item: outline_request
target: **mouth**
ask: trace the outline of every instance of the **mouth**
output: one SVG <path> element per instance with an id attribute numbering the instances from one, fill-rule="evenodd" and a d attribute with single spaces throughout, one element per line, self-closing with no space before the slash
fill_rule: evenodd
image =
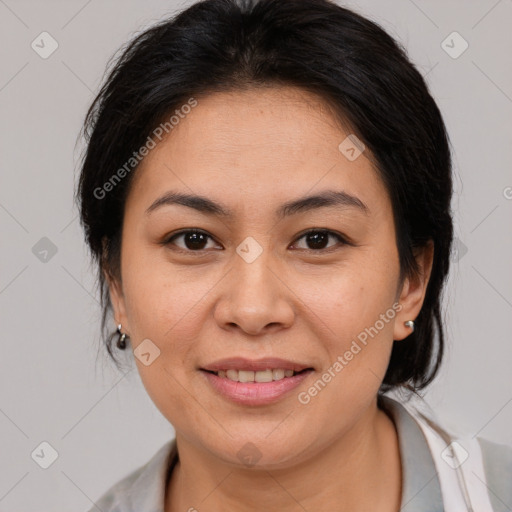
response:
<path id="1" fill-rule="evenodd" d="M 256 360 L 249 360 L 241 358 L 233 358 L 215 362 L 199 369 L 206 379 L 212 390 L 224 398 L 241 405 L 267 405 L 278 401 L 288 395 L 291 391 L 302 383 L 308 376 L 314 372 L 314 368 L 305 364 L 281 359 L 271 358 Z"/>

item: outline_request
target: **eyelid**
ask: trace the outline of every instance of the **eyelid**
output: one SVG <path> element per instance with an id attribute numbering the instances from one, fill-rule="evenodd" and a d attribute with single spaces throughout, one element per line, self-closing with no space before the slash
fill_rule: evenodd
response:
<path id="1" fill-rule="evenodd" d="M 292 243 L 292 245 L 297 243 L 301 239 L 311 233 L 324 233 L 335 237 L 343 245 L 354 245 L 349 238 L 339 232 L 324 228 L 309 228 L 302 232 L 296 237 Z M 218 244 L 215 238 L 207 232 L 198 228 L 187 228 L 174 232 L 164 238 L 162 245 L 167 246 L 172 244 L 170 241 L 182 235 L 190 233 L 196 233 L 204 235 Z M 336 248 L 336 246 L 323 249 L 297 249 L 300 250 L 319 254 L 329 252 Z M 202 254 L 207 249 L 193 250 L 183 249 L 179 247 L 175 250 L 179 252 Z"/>

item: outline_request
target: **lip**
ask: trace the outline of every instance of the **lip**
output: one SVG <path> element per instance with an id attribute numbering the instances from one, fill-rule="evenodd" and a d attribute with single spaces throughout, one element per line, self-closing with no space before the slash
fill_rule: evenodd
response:
<path id="1" fill-rule="evenodd" d="M 283 398 L 302 383 L 313 372 L 310 368 L 303 372 L 277 381 L 260 383 L 254 382 L 245 383 L 234 381 L 224 377 L 220 377 L 201 368 L 201 373 L 207 380 L 214 390 L 224 397 L 229 399 L 237 404 L 254 406 L 271 404 L 276 402 Z M 282 361 L 276 366 L 271 366 L 271 368 L 283 368 Z M 265 368 L 258 368 L 263 369 L 268 368 L 268 363 Z M 245 368 L 236 367 L 240 370 Z M 290 367 L 284 369 L 294 369 Z M 224 367 L 218 369 L 225 369 Z"/>
<path id="2" fill-rule="evenodd" d="M 312 367 L 310 365 L 298 362 L 271 357 L 252 360 L 241 357 L 234 358 L 229 358 L 218 360 L 199 369 L 203 370 L 214 371 L 234 369 L 234 370 L 257 371 L 263 371 L 267 369 L 277 369 L 292 370 L 298 372 Z"/>

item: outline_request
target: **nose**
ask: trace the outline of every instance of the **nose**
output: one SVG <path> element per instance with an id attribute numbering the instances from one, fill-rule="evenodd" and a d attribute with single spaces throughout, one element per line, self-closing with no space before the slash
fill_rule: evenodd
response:
<path id="1" fill-rule="evenodd" d="M 293 306 L 293 293 L 286 284 L 283 273 L 269 255 L 269 251 L 264 250 L 255 260 L 249 263 L 237 254 L 234 257 L 234 265 L 224 281 L 215 309 L 215 319 L 220 327 L 227 330 L 234 330 L 238 329 L 251 336 L 259 336 L 276 332 L 289 327 L 293 324 L 295 313 Z"/>

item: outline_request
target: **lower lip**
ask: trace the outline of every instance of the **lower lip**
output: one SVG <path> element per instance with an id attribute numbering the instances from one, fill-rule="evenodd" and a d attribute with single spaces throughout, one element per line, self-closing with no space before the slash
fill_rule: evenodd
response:
<path id="1" fill-rule="evenodd" d="M 217 376 L 216 374 L 201 370 L 214 389 L 222 395 L 239 404 L 254 405 L 264 405 L 273 403 L 279 400 L 292 390 L 299 386 L 310 374 L 314 370 L 308 370 L 290 377 L 286 377 L 280 380 L 262 383 L 254 382 L 244 383 Z"/>

